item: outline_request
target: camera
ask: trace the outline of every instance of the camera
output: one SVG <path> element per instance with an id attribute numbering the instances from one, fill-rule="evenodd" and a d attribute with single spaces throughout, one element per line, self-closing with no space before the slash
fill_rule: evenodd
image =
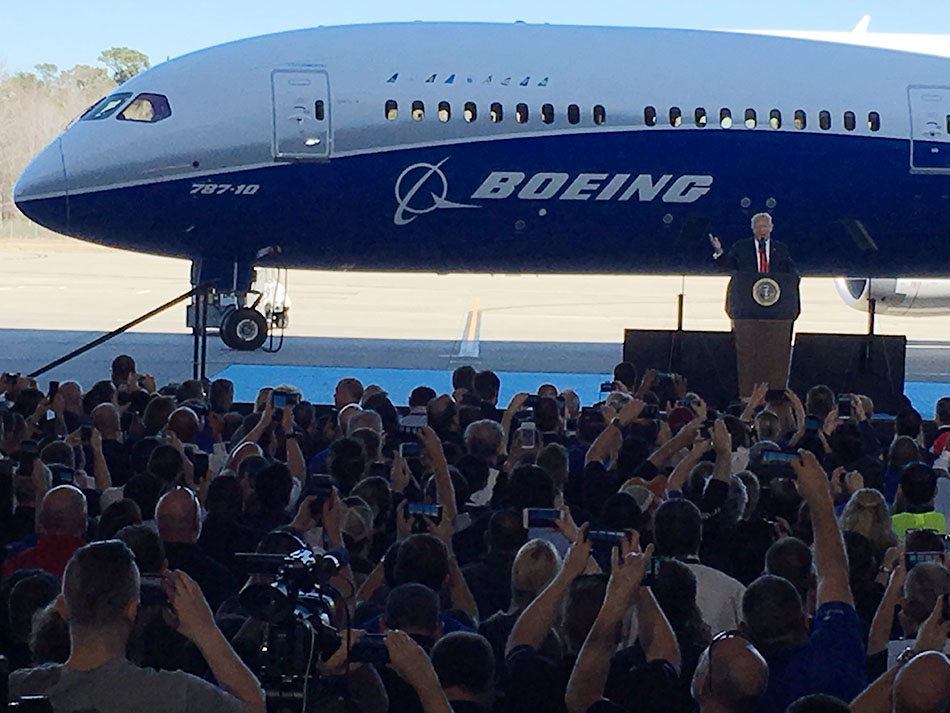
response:
<path id="1" fill-rule="evenodd" d="M 334 574 L 349 562 L 345 548 L 338 548 L 327 554 L 315 554 L 300 541 L 301 549 L 287 555 L 236 553 L 236 559 L 253 576 L 240 592 L 239 601 L 244 611 L 251 617 L 265 623 L 258 676 L 264 690 L 269 711 L 315 711 L 321 693 L 316 665 L 319 660 L 326 661 L 342 645 L 341 637 L 334 623 L 338 593 L 329 583 Z"/>

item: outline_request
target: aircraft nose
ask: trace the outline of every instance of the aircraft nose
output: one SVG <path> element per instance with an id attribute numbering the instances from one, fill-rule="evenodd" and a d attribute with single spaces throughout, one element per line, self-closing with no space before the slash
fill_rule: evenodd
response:
<path id="1" fill-rule="evenodd" d="M 57 138 L 37 155 L 22 172 L 14 186 L 13 193 L 14 202 L 20 210 L 32 220 L 54 231 L 64 233 L 68 231 L 68 203 L 67 180 L 61 138 Z"/>

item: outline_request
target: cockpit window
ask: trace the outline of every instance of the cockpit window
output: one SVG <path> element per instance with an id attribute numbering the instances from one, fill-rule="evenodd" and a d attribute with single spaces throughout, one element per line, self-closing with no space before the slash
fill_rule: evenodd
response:
<path id="1" fill-rule="evenodd" d="M 172 115 L 169 103 L 165 96 L 157 94 L 144 93 L 137 96 L 117 117 L 121 120 L 154 123 L 162 120 Z"/>
<path id="2" fill-rule="evenodd" d="M 118 93 L 103 98 L 87 110 L 80 118 L 80 120 L 98 120 L 107 118 L 113 114 L 131 95 L 130 93 Z"/>

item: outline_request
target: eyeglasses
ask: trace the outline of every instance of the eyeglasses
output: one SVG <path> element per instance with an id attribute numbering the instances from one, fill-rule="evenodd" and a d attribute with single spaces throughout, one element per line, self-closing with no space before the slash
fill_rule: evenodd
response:
<path id="1" fill-rule="evenodd" d="M 713 637 L 707 649 L 709 677 L 709 686 L 710 692 L 713 692 L 713 682 L 715 677 L 713 674 L 713 651 L 717 644 L 728 639 L 735 638 L 739 638 L 743 640 L 750 646 L 755 646 L 747 633 L 741 630 L 729 630 L 720 632 Z"/>

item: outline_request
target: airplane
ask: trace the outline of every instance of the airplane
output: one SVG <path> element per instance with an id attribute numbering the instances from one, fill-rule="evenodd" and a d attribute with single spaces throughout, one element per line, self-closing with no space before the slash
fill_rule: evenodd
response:
<path id="1" fill-rule="evenodd" d="M 24 214 L 56 232 L 114 247 L 191 259 L 193 284 L 215 283 L 212 319 L 226 345 L 255 350 L 287 316 L 283 299 L 273 298 L 262 315 L 255 267 L 349 270 L 695 274 L 715 272 L 707 235 L 713 231 L 727 242 L 748 235 L 751 215 L 770 212 L 802 275 L 840 275 L 839 290 L 849 305 L 914 312 L 927 301 L 898 292 L 907 276 L 920 277 L 944 314 L 950 306 L 950 268 L 946 255 L 950 230 L 950 58 L 863 45 L 860 31 L 845 42 L 733 32 L 659 29 L 414 22 L 305 29 L 230 42 L 168 61 L 130 79 L 85 112 L 32 160 L 15 185 L 14 201 Z"/>

